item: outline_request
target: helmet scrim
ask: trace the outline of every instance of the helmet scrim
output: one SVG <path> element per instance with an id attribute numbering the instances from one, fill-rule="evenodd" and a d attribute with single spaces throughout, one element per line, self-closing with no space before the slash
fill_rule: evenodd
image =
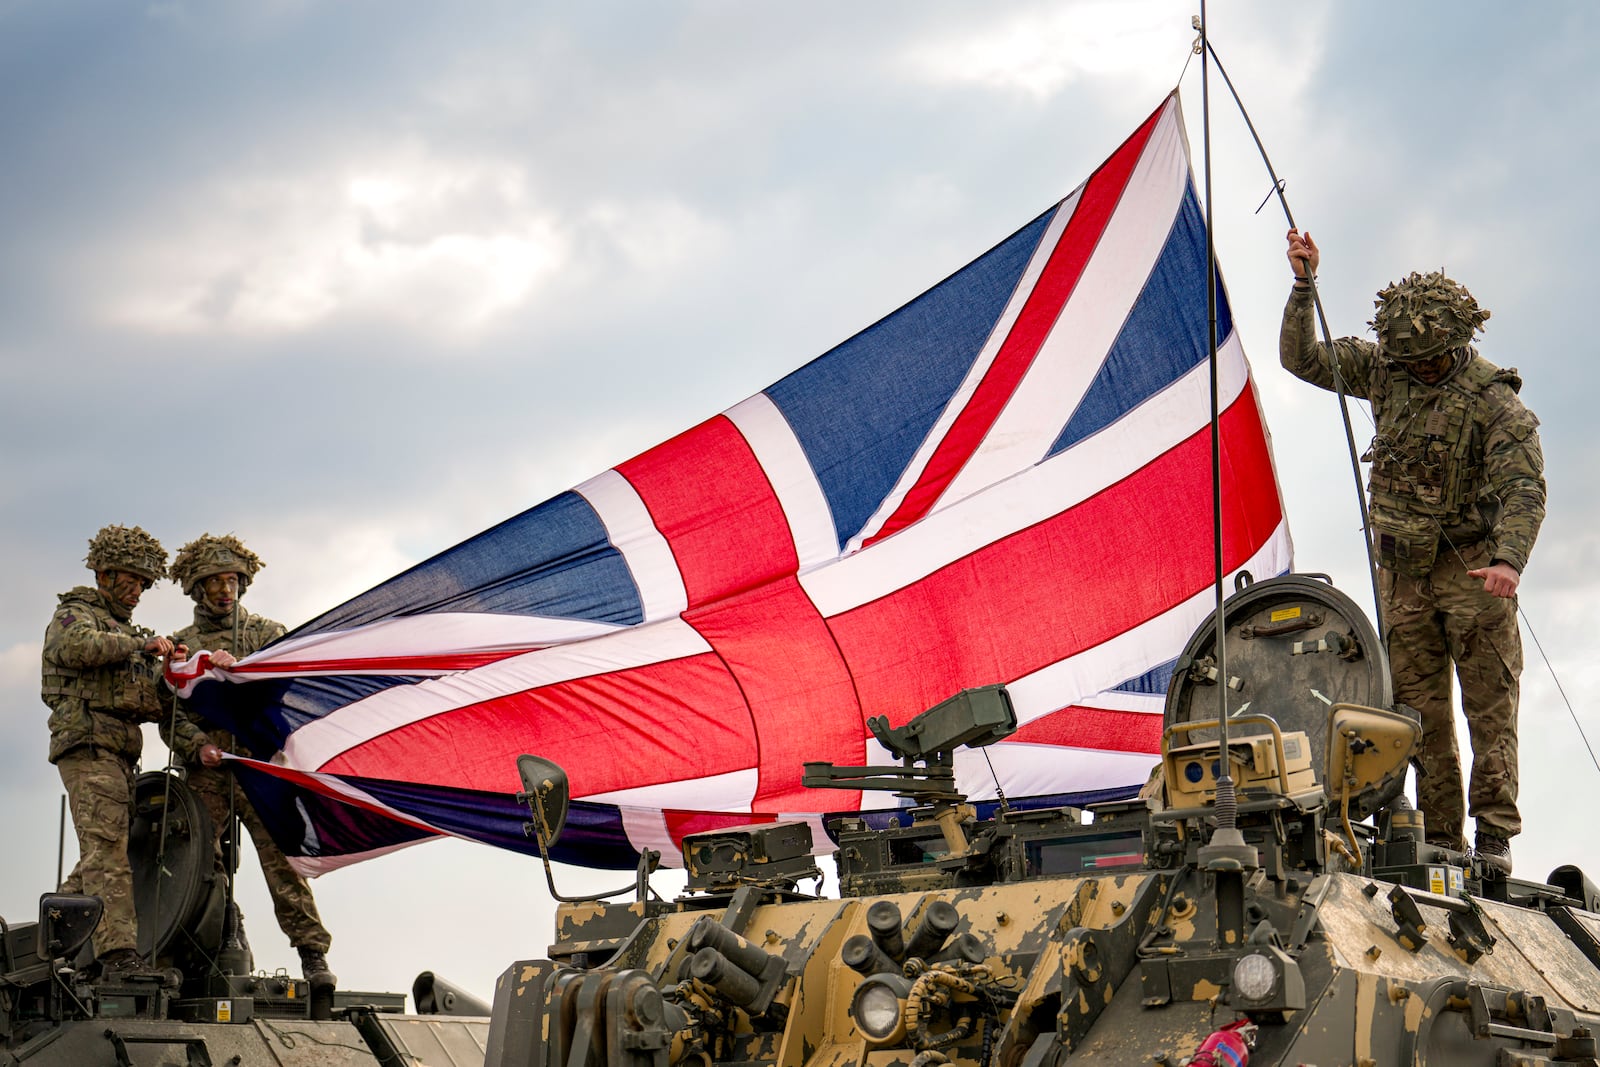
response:
<path id="1" fill-rule="evenodd" d="M 110 525 L 101 529 L 90 542 L 85 564 L 97 574 L 107 571 L 118 570 L 134 574 L 151 583 L 167 576 L 167 553 L 158 540 L 138 526 L 130 528 L 118 525 Z"/>
<path id="2" fill-rule="evenodd" d="M 173 580 L 187 594 L 193 596 L 196 588 L 205 578 L 222 573 L 234 573 L 238 575 L 238 591 L 242 596 L 253 576 L 266 564 L 233 535 L 214 536 L 207 533 L 183 546 L 174 559 L 171 570 Z"/>
<path id="3" fill-rule="evenodd" d="M 1428 360 L 1468 344 L 1490 316 L 1490 311 L 1481 308 L 1466 287 L 1437 271 L 1425 273 L 1414 272 L 1378 293 L 1375 319 L 1368 323 L 1376 332 L 1381 350 L 1387 358 L 1403 363 Z"/>

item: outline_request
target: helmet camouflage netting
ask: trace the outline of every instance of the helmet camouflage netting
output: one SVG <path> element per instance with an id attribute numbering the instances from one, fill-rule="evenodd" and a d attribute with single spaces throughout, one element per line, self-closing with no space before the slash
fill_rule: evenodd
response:
<path id="1" fill-rule="evenodd" d="M 222 573 L 238 574 L 240 595 L 244 592 L 253 576 L 266 564 L 233 535 L 214 536 L 207 533 L 183 546 L 175 557 L 171 569 L 173 581 L 187 594 L 193 595 L 196 586 L 205 578 Z"/>
<path id="2" fill-rule="evenodd" d="M 97 574 L 110 570 L 119 570 L 134 574 L 152 583 L 167 575 L 167 552 L 155 537 L 137 526 L 108 525 L 102 528 L 89 543 L 86 565 Z"/>
<path id="3" fill-rule="evenodd" d="M 1465 287 L 1437 270 L 1426 274 L 1414 272 L 1378 293 L 1375 319 L 1368 323 L 1377 333 L 1380 346 L 1387 357 L 1401 362 L 1426 360 L 1468 344 L 1490 316 L 1490 311 L 1481 307 Z"/>

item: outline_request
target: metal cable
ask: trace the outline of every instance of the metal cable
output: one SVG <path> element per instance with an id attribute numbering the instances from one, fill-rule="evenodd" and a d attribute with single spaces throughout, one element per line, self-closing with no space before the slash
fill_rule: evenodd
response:
<path id="1" fill-rule="evenodd" d="M 1332 356 L 1329 361 L 1348 449 L 1366 546 L 1376 625 L 1379 633 L 1384 634 L 1383 612 L 1377 573 L 1377 565 L 1365 492 L 1361 483 L 1359 460 L 1346 400 L 1348 395 L 1336 355 L 1333 351 L 1331 335 L 1315 280 L 1310 274 L 1308 265 L 1307 279 L 1324 343 Z M 1238 93 L 1208 38 L 1202 37 L 1202 42 L 1210 59 L 1214 61 L 1232 96 L 1261 156 L 1290 227 L 1297 228 L 1284 191 L 1284 182 L 1279 179 L 1262 142 Z"/>
<path id="2" fill-rule="evenodd" d="M 1360 484 L 1360 471 L 1342 377 L 1336 356 L 1329 360 L 1352 462 L 1366 543 L 1369 571 L 1371 575 L 1378 633 L 1384 634 L 1381 599 L 1379 592 L 1371 526 L 1365 495 Z M 1291 228 L 1297 228 L 1284 191 L 1284 181 L 1278 177 L 1262 142 L 1238 93 L 1208 38 L 1202 34 L 1199 42 L 1214 61 L 1237 105 L 1273 183 L 1273 187 Z M 1517 613 L 1539 653 L 1586 748 L 1596 769 L 1600 773 L 1600 762 L 1559 677 L 1519 601 Z M 1307 275 L 1324 343 L 1331 350 L 1331 336 L 1315 280 Z M 1432 517 L 1441 539 L 1451 552 L 1461 553 L 1449 538 L 1437 517 Z M 1375 445 L 1387 448 L 1387 442 L 1376 441 L 1376 426 L 1369 412 L 1363 411 L 1375 433 Z"/>
<path id="3" fill-rule="evenodd" d="M 1571 702 L 1554 668 L 1519 601 L 1517 609 L 1517 613 L 1539 653 L 1585 746 L 1597 771 L 1600 772 L 1600 763 Z"/>

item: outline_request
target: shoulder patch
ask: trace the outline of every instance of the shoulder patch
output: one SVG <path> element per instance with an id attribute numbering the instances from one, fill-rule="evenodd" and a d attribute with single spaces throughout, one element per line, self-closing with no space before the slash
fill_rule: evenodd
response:
<path id="1" fill-rule="evenodd" d="M 75 623 L 78 618 L 70 612 L 58 616 L 57 622 L 63 627 L 69 627 Z"/>

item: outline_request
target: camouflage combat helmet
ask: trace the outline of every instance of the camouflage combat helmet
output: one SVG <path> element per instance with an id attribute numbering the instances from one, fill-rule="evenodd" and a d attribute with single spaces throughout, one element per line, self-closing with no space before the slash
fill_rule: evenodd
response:
<path id="1" fill-rule="evenodd" d="M 262 560 L 233 535 L 214 536 L 207 533 L 183 546 L 174 559 L 171 570 L 173 580 L 189 595 L 193 596 L 196 588 L 205 578 L 222 573 L 234 573 L 238 575 L 238 592 L 242 595 L 253 577 L 264 565 Z"/>
<path id="2" fill-rule="evenodd" d="M 85 564 L 97 574 L 110 570 L 119 570 L 134 574 L 152 583 L 167 575 L 167 552 L 155 537 L 137 526 L 130 528 L 118 525 L 108 525 L 100 530 L 90 542 Z"/>
<path id="3" fill-rule="evenodd" d="M 1377 293 L 1375 319 L 1368 323 L 1377 333 L 1381 349 L 1389 358 L 1402 363 L 1427 360 L 1468 344 L 1490 316 L 1490 311 L 1481 307 L 1465 287 L 1438 271 L 1424 273 L 1414 272 Z"/>

